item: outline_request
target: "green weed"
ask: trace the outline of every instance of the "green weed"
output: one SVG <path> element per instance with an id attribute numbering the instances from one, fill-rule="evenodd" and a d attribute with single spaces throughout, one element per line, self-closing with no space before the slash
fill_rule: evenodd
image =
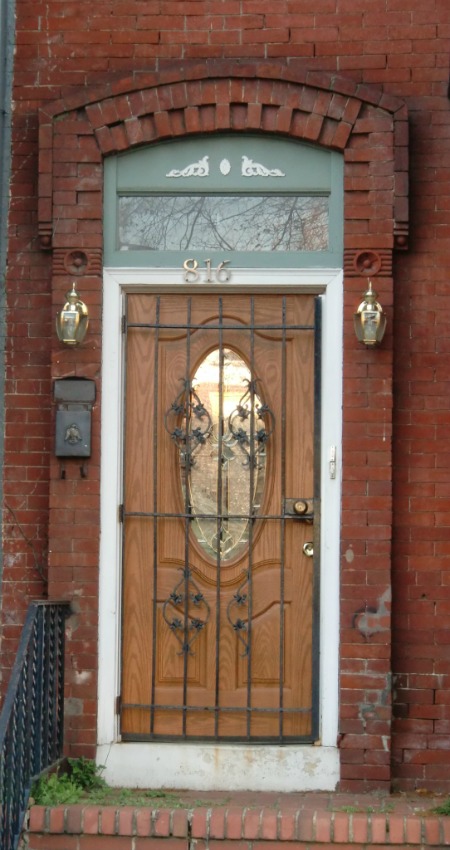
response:
<path id="1" fill-rule="evenodd" d="M 39 805 L 52 806 L 63 804 L 71 804 L 79 802 L 84 792 L 71 778 L 68 774 L 57 775 L 57 773 L 53 773 L 40 778 L 33 786 L 31 790 L 31 796 L 34 802 Z"/>
<path id="2" fill-rule="evenodd" d="M 92 805 L 113 806 L 121 806 L 125 805 L 177 808 L 185 805 L 175 793 L 157 789 L 144 789 L 114 788 L 109 786 L 101 775 L 103 767 L 97 765 L 94 761 L 83 758 L 78 759 L 68 759 L 64 767 L 55 772 L 42 776 L 34 785 L 31 791 L 31 798 L 35 804 L 46 806 L 67 805 L 84 802 Z M 198 800 L 193 805 L 201 805 Z"/>
<path id="3" fill-rule="evenodd" d="M 351 814 L 361 812 L 361 809 L 358 808 L 354 806 L 349 805 L 347 806 L 344 805 L 333 810 L 336 811 L 343 812 Z"/>
<path id="4" fill-rule="evenodd" d="M 450 816 L 450 798 L 448 798 L 444 803 L 434 808 L 432 811 L 437 814 Z"/>
<path id="5" fill-rule="evenodd" d="M 31 796 L 36 804 L 49 806 L 63 804 L 70 804 L 79 802 L 85 795 L 107 789 L 106 781 L 101 777 L 102 768 L 93 761 L 83 758 L 67 760 L 67 769 L 57 771 L 40 777 L 31 790 Z"/>
<path id="6" fill-rule="evenodd" d="M 334 810 L 351 814 L 358 813 L 377 814 L 394 812 L 394 805 L 391 803 L 387 803 L 382 800 L 379 806 L 366 806 L 362 805 L 358 806 L 352 805 L 345 805 L 334 809 Z"/>
<path id="7" fill-rule="evenodd" d="M 93 761 L 85 758 L 71 759 L 69 757 L 68 762 L 70 770 L 70 776 L 75 784 L 84 790 L 88 791 L 108 787 L 105 781 L 100 774 L 104 770 L 104 766 L 99 766 Z"/>

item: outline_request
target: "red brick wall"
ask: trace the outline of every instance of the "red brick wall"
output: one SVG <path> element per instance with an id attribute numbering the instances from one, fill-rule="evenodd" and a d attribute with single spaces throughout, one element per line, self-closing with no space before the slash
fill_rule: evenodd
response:
<path id="1" fill-rule="evenodd" d="M 450 178 L 449 159 L 450 117 L 448 100 L 438 96 L 441 88 L 434 78 L 438 75 L 439 59 L 437 55 L 436 66 L 424 71 L 424 81 L 410 101 L 411 131 L 411 186 L 412 232 L 410 253 L 397 262 L 395 284 L 395 331 L 396 341 L 395 369 L 394 456 L 395 472 L 394 505 L 395 534 L 393 555 L 394 619 L 393 669 L 395 715 L 393 749 L 393 772 L 401 788 L 423 787 L 431 790 L 449 786 L 450 710 L 450 457 L 449 450 L 450 420 L 450 328 L 449 324 Z"/>
<path id="2" fill-rule="evenodd" d="M 2 667 L 8 670 L 27 599 L 45 590 L 40 574 L 46 566 L 46 537 L 49 529 L 50 594 L 74 599 L 75 612 L 69 628 L 67 744 L 77 753 L 92 754 L 95 736 L 99 478 L 99 401 L 94 410 L 94 449 L 86 480 L 75 462 L 67 463 L 65 480 L 52 453 L 50 378 L 75 374 L 100 377 L 101 164 L 103 154 L 174 134 L 222 129 L 277 131 L 346 150 L 344 477 L 342 525 L 341 748 L 344 787 L 386 786 L 390 781 L 390 670 L 396 674 L 393 778 L 403 786 L 450 787 L 445 762 L 448 727 L 449 624 L 448 515 L 448 357 L 445 286 L 450 248 L 448 229 L 449 165 L 443 157 L 450 123 L 447 93 L 450 28 L 445 0 L 423 6 L 420 0 L 324 0 L 274 3 L 226 0 L 164 3 L 164 15 L 154 2 L 100 3 L 18 0 L 14 89 L 13 166 L 8 279 L 8 339 L 7 364 Z M 375 285 L 391 319 L 383 349 L 370 353 L 356 344 L 350 321 L 363 287 L 354 262 L 359 251 L 375 251 L 382 265 Z M 82 291 L 93 318 L 87 342 L 74 352 L 60 349 L 51 328 L 72 274 L 83 271 Z M 406 225 L 406 121 L 397 121 L 393 140 L 385 123 L 404 114 L 396 97 L 406 102 L 410 116 L 412 235 L 409 252 L 396 252 L 392 289 L 393 239 L 401 249 Z M 394 401 L 394 531 L 392 536 L 391 495 L 392 344 L 394 340 Z M 42 108 L 39 221 L 42 246 L 46 251 L 39 248 L 37 207 L 38 143 L 37 111 Z M 392 567 L 394 640 L 391 664 L 390 584 Z M 158 82 L 166 84 L 157 99 L 150 93 Z M 343 101 L 357 104 L 357 111 L 344 113 Z M 304 100 L 293 116 L 301 85 Z M 189 103 L 182 82 L 191 79 Z M 239 81 L 245 75 L 249 81 L 246 93 Z M 108 93 L 117 97 L 97 105 Z M 217 69 L 212 60 L 227 60 Z"/>
<path id="3" fill-rule="evenodd" d="M 51 448 L 50 411 L 50 337 L 51 330 L 50 287 L 51 261 L 40 249 L 36 235 L 37 147 L 37 101 L 25 110 L 19 109 L 14 118 L 12 141 L 12 171 L 7 284 L 7 319 L 5 386 L 5 454 L 3 470 L 4 484 L 3 523 L 2 636 L 0 662 L 2 679 L 7 679 L 15 654 L 25 609 L 30 599 L 46 594 L 48 531 L 48 505 L 49 453 Z"/>

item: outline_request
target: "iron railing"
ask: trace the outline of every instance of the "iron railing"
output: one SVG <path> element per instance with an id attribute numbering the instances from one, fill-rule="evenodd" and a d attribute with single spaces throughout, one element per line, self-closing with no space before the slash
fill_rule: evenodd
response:
<path id="1" fill-rule="evenodd" d="M 69 612 L 68 603 L 36 602 L 31 604 L 28 610 L 0 719 L 0 850 L 15 850 L 18 844 L 33 779 L 61 757 L 63 737 L 64 658 L 64 621 Z"/>

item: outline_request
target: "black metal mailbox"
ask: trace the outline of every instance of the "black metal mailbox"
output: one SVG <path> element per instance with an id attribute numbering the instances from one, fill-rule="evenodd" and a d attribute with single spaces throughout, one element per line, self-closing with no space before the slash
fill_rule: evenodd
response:
<path id="1" fill-rule="evenodd" d="M 56 428 L 55 453 L 57 457 L 70 457 L 85 458 L 91 456 L 91 413 L 96 393 L 95 382 L 89 379 L 81 378 L 67 378 L 54 381 L 54 398 L 57 405 L 56 416 Z"/>

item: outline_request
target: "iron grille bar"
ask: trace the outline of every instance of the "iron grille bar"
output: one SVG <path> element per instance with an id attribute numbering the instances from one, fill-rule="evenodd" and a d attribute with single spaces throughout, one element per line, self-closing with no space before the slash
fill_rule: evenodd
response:
<path id="1" fill-rule="evenodd" d="M 180 736 L 173 736 L 156 734 L 151 738 L 137 734 L 132 735 L 124 733 L 122 737 L 122 741 L 145 742 L 151 741 L 153 742 L 176 743 L 181 743 L 185 740 Z M 285 746 L 292 743 L 297 745 L 311 743 L 311 736 L 299 735 L 301 736 L 286 736 L 281 744 Z M 256 744 L 275 744 L 280 745 L 278 736 L 274 737 L 252 736 L 249 743 Z M 189 736 L 190 743 L 205 743 L 214 742 L 217 740 L 212 736 L 205 735 L 199 736 Z M 242 737 L 223 735 L 221 741 L 226 744 L 242 743 Z"/>
<path id="2" fill-rule="evenodd" d="M 188 477 L 191 464 L 190 445 L 191 423 L 191 407 L 190 403 L 191 387 L 191 338 L 192 300 L 189 296 L 187 303 L 186 344 L 186 371 L 185 375 L 186 397 L 185 407 L 186 411 L 186 448 L 187 446 L 185 469 L 185 514 L 189 512 L 189 484 Z M 184 593 L 184 624 L 183 669 L 183 704 L 187 703 L 189 644 L 188 624 L 189 606 L 189 577 L 190 573 L 189 566 L 189 522 L 186 518 L 185 523 L 185 570 Z M 187 727 L 187 714 L 183 709 L 182 725 L 183 737 L 186 737 Z"/>
<path id="3" fill-rule="evenodd" d="M 223 405 L 223 385 L 224 363 L 223 336 L 223 300 L 220 296 L 218 300 L 219 306 L 219 380 L 218 384 L 219 394 L 219 421 L 217 463 L 217 518 L 216 523 L 217 543 L 216 570 L 217 574 L 216 583 L 216 631 L 215 654 L 215 707 L 219 709 L 219 687 L 220 683 L 219 670 L 220 648 L 220 607 L 221 585 L 221 548 L 220 544 L 223 529 L 222 520 L 222 478 L 223 466 L 222 462 L 223 444 L 223 420 L 224 416 Z M 214 735 L 217 740 L 219 736 L 219 714 L 216 710 L 214 717 Z"/>
<path id="4" fill-rule="evenodd" d="M 314 331 L 314 325 L 307 324 L 303 325 L 289 325 L 285 328 L 281 325 L 277 324 L 237 325 L 225 324 L 221 326 L 217 324 L 200 325 L 192 324 L 188 327 L 190 331 L 197 330 L 207 331 L 214 330 L 218 331 L 223 330 L 237 330 L 243 332 L 275 330 L 283 331 L 284 329 L 289 330 Z M 128 329 L 133 328 L 147 329 L 151 330 L 157 327 L 161 330 L 166 329 L 187 330 L 186 324 L 164 324 L 162 323 L 157 326 L 152 323 L 128 323 Z"/>
<path id="5" fill-rule="evenodd" d="M 123 430 L 122 491 L 121 498 L 122 502 L 121 513 L 121 538 L 120 542 L 122 571 L 121 578 L 121 599 L 124 600 L 125 580 L 125 547 L 127 530 L 125 522 L 125 507 L 127 495 L 126 489 L 127 457 L 128 459 L 127 444 L 127 432 L 128 368 L 128 351 L 129 353 L 127 329 L 128 316 L 129 296 L 126 296 L 124 303 L 124 314 L 122 318 L 122 330 L 125 334 L 123 345 L 124 368 L 123 385 Z M 121 635 L 124 635 L 124 607 L 123 603 L 120 607 L 120 621 Z M 123 650 L 124 644 L 122 639 L 120 660 L 121 662 L 121 668 L 120 675 L 123 676 L 123 669 L 124 663 Z"/>
<path id="6" fill-rule="evenodd" d="M 247 706 L 249 710 L 247 716 L 247 740 L 251 735 L 251 717 L 252 695 L 251 691 L 252 673 L 252 623 L 253 597 L 252 593 L 253 587 L 253 523 L 250 519 L 249 526 L 248 567 L 248 610 L 247 617 L 248 621 L 247 630 Z M 255 465 L 256 459 L 254 434 L 255 434 L 255 361 L 254 302 L 253 295 L 250 300 L 250 313 L 251 317 L 250 328 L 250 440 L 249 498 L 249 506 L 253 500 Z"/>
<path id="7" fill-rule="evenodd" d="M 155 703 L 156 687 L 157 630 L 157 596 L 158 576 L 157 572 L 158 556 L 158 524 L 156 519 L 153 524 L 153 609 L 152 632 L 152 660 L 151 683 L 152 703 Z M 160 304 L 161 299 L 157 296 L 155 308 L 155 317 L 156 323 L 154 345 L 154 358 L 155 362 L 153 394 L 154 398 L 153 421 L 157 423 L 158 419 L 159 394 L 159 338 Z M 153 462 L 154 466 L 153 483 L 153 504 L 156 515 L 158 506 L 158 469 L 158 430 L 156 426 L 153 430 Z M 150 719 L 150 732 L 154 734 L 155 718 L 155 713 L 152 709 Z"/>
<path id="8" fill-rule="evenodd" d="M 280 708 L 279 721 L 279 738 L 283 740 L 283 716 L 284 694 L 283 670 L 284 646 L 284 609 L 285 585 L 285 522 L 282 518 L 280 532 L 280 632 L 279 655 L 279 704 Z M 283 326 L 282 339 L 281 364 L 282 376 L 281 380 L 282 386 L 281 449 L 281 503 L 283 504 L 286 497 L 286 332 L 285 328 L 286 320 L 286 297 L 282 298 L 282 322 Z"/>
<path id="9" fill-rule="evenodd" d="M 217 514 L 196 513 L 188 512 L 189 513 L 150 512 L 124 511 L 124 518 L 164 518 L 168 519 L 173 518 L 193 520 L 199 519 L 208 519 L 217 520 Z M 284 514 L 240 514 L 224 513 L 219 516 L 223 519 L 236 519 L 253 521 L 260 520 L 280 520 L 285 518 L 296 519 L 298 521 L 294 514 L 287 516 Z"/>
<path id="10" fill-rule="evenodd" d="M 311 713 L 312 707 L 280 708 L 266 708 L 254 706 L 200 706 L 185 704 L 146 704 L 124 703 L 121 706 L 121 710 L 139 709 L 142 710 L 162 710 L 181 711 L 185 712 L 189 711 L 205 713 L 204 712 L 228 713 L 232 712 L 247 713 L 265 713 L 276 714 L 281 711 L 284 714 L 306 714 Z"/>
<path id="11" fill-rule="evenodd" d="M 316 330 L 314 340 L 314 488 L 314 562 L 313 601 L 312 668 L 312 704 L 314 708 L 312 716 L 312 735 L 314 740 L 319 737 L 319 710 L 320 638 L 320 536 L 321 513 L 320 509 L 321 501 L 321 454 L 320 449 L 321 427 L 322 369 L 321 359 L 322 343 L 322 300 L 319 296 L 315 298 L 315 318 Z"/>

